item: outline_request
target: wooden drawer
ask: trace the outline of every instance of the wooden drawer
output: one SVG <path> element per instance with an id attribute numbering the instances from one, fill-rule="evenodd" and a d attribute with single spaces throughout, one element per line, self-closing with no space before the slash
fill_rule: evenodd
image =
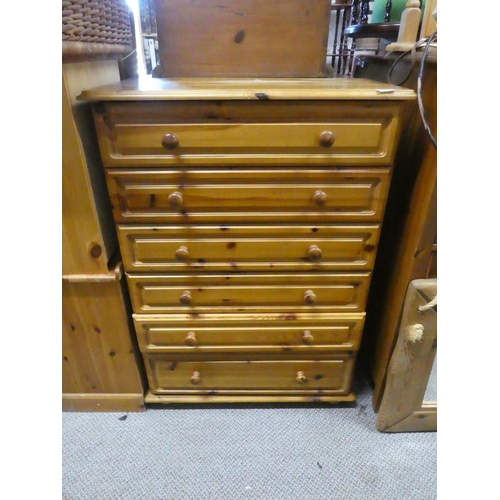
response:
<path id="1" fill-rule="evenodd" d="M 317 220 L 349 222 L 353 221 L 376 222 L 381 220 L 386 200 L 390 176 L 390 169 L 351 169 L 332 167 L 328 169 L 293 170 L 289 169 L 257 170 L 228 169 L 220 170 L 154 170 L 108 169 L 106 175 L 115 221 L 120 222 L 140 222 L 191 223 L 208 222 L 221 223 L 251 221 L 313 221 Z"/>
<path id="2" fill-rule="evenodd" d="M 251 392 L 266 394 L 289 392 L 296 394 L 318 391 L 328 394 L 341 393 L 348 393 L 350 389 L 354 356 L 350 354 L 336 354 L 333 359 L 309 360 L 256 360 L 252 359 L 203 361 L 199 360 L 185 360 L 161 354 L 144 354 L 151 393 L 157 394 L 179 394 L 183 393 L 204 394 L 243 394 Z"/>
<path id="3" fill-rule="evenodd" d="M 371 273 L 276 274 L 176 275 L 148 275 L 127 273 L 134 313 L 191 312 L 253 312 L 266 311 L 295 313 L 316 311 L 341 312 L 364 312 Z"/>
<path id="4" fill-rule="evenodd" d="M 100 103 L 93 108 L 103 163 L 108 166 L 201 165 L 218 165 L 226 163 L 250 164 L 279 163 L 356 164 L 379 165 L 392 163 L 394 144 L 398 126 L 399 105 L 373 102 L 333 102 L 301 101 L 291 106 L 281 102 L 231 102 L 209 101 L 204 103 L 146 102 Z"/>
<path id="5" fill-rule="evenodd" d="M 142 272 L 171 271 L 175 272 L 196 271 L 224 271 L 273 270 L 372 270 L 380 229 L 379 225 L 291 226 L 140 226 L 117 226 L 124 265 L 127 271 Z"/>
<path id="6" fill-rule="evenodd" d="M 134 321 L 141 352 L 200 353 L 235 352 L 249 351 L 262 352 L 292 352 L 343 351 L 358 350 L 365 317 L 365 313 L 341 314 L 304 313 L 300 314 L 225 315 L 204 314 L 202 318 L 185 315 L 134 315 Z"/>

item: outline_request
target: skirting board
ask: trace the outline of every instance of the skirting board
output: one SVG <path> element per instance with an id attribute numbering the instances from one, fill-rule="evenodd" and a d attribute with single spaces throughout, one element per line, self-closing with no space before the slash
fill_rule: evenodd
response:
<path id="1" fill-rule="evenodd" d="M 137 412 L 146 411 L 143 394 L 63 394 L 62 399 L 62 412 Z"/>

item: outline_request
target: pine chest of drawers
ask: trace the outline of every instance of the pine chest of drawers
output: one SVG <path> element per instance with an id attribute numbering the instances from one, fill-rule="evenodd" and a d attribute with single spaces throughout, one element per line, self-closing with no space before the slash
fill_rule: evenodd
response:
<path id="1" fill-rule="evenodd" d="M 171 80 L 151 78 L 123 82 L 83 92 L 80 98 L 92 102 L 98 141 L 134 312 L 133 319 L 149 382 L 146 402 L 329 402 L 354 401 L 351 385 L 353 369 L 362 334 L 367 300 L 405 103 L 416 98 L 411 90 L 358 79 Z"/>

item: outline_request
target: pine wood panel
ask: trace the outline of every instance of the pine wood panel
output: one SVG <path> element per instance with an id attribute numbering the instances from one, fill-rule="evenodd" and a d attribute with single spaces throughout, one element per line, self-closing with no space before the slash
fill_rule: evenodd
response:
<path id="1" fill-rule="evenodd" d="M 95 60 L 66 62 L 62 66 L 63 85 L 62 90 L 62 170 L 63 274 L 103 273 L 107 271 L 107 263 L 118 247 L 113 221 L 91 109 L 89 103 L 78 101 L 77 97 L 83 88 L 120 81 L 117 60 Z"/>
<path id="2" fill-rule="evenodd" d="M 125 268 L 129 272 L 149 272 L 168 271 L 173 272 L 202 271 L 294 270 L 303 271 L 310 270 L 339 271 L 354 270 L 372 270 L 380 225 L 294 226 L 129 226 L 118 225 L 118 232 Z"/>
<path id="3" fill-rule="evenodd" d="M 382 219 L 390 178 L 390 169 L 349 169 L 338 167 L 326 169 L 293 170 L 284 168 L 280 169 L 159 170 L 111 169 L 107 170 L 107 182 L 116 222 L 146 222 L 159 221 L 173 223 L 221 222 L 226 223 L 233 220 L 255 222 L 260 220 L 273 221 L 287 220 L 296 222 L 320 219 L 324 221 L 359 221 L 376 222 Z"/>
<path id="4" fill-rule="evenodd" d="M 143 382 L 141 370 L 142 362 L 136 342 L 122 290 L 123 282 L 72 283 L 63 280 L 62 289 L 62 393 L 74 397 L 83 394 L 93 394 L 97 396 L 120 394 L 134 394 L 142 398 L 143 394 Z"/>
<path id="5" fill-rule="evenodd" d="M 419 308 L 426 305 L 437 293 L 437 280 L 413 280 L 409 284 L 404 304 L 396 345 L 392 354 L 389 365 L 386 385 L 379 409 L 377 420 L 377 430 L 389 432 L 396 432 L 430 430 L 438 430 L 430 424 L 437 421 L 437 405 L 432 406 L 428 404 L 423 409 L 423 400 L 437 349 L 437 313 L 433 308 L 420 311 Z M 420 324 L 423 328 L 423 334 L 419 340 L 412 342 L 408 336 L 408 328 Z M 419 423 L 419 418 L 426 419 L 425 423 Z M 434 417 L 429 419 L 432 412 L 436 413 Z M 420 416 L 412 415 L 418 411 Z"/>
<path id="6" fill-rule="evenodd" d="M 364 313 L 342 314 L 301 314 L 284 315 L 224 315 L 206 314 L 201 318 L 188 315 L 134 315 L 134 322 L 140 346 L 142 352 L 199 352 L 204 353 L 253 351 L 271 353 L 289 352 L 310 353 L 321 351 L 342 351 L 358 349 L 365 317 Z"/>
<path id="7" fill-rule="evenodd" d="M 349 392 L 349 388 L 353 358 L 347 354 L 338 354 L 330 360 L 282 360 L 264 361 L 251 359 L 239 361 L 186 361 L 155 354 L 145 354 L 150 390 L 156 394 L 194 393 L 199 394 L 210 392 L 214 394 L 244 394 L 251 391 L 263 394 L 270 391 L 277 393 L 283 392 L 306 393 L 310 391 L 323 391 L 328 394 L 344 394 Z M 194 377 L 199 374 L 199 382 Z"/>
<path id="8" fill-rule="evenodd" d="M 275 0 L 271 2 L 264 0 L 208 0 L 193 3 L 180 0 L 162 0 L 155 2 L 160 58 L 162 63 L 156 72 L 163 77 L 204 77 L 209 76 L 232 77 L 318 77 L 327 75 L 326 58 L 330 13 L 330 0 Z"/>
<path id="9" fill-rule="evenodd" d="M 99 217 L 99 212 L 95 202 L 80 133 L 73 112 L 70 91 L 68 85 L 66 73 L 62 72 L 62 81 L 62 143 L 63 147 L 62 154 L 62 270 L 63 274 L 78 273 L 102 273 L 107 272 L 108 268 L 107 264 L 112 247 L 108 248 Z"/>
<path id="10" fill-rule="evenodd" d="M 374 384 L 373 407 L 377 412 L 383 395 L 389 361 L 395 344 L 407 287 L 411 280 L 425 278 L 432 272 L 433 259 L 435 251 L 434 242 L 437 232 L 437 151 L 433 146 L 425 129 L 416 105 L 413 113 L 402 121 L 407 124 L 403 131 L 393 173 L 378 253 L 377 267 L 375 271 L 368 304 L 365 340 L 362 350 L 366 352 Z M 423 104 L 430 129 L 437 140 L 437 65 L 435 61 L 426 63 L 422 85 L 425 90 L 423 94 Z M 417 89 L 418 64 L 405 85 Z M 387 68 L 382 68 L 384 75 Z"/>
<path id="11" fill-rule="evenodd" d="M 236 149 L 242 154 L 256 152 L 283 152 L 288 150 L 306 153 L 346 154 L 353 155 L 372 154 L 376 155 L 385 153 L 381 142 L 384 125 L 383 121 L 372 123 L 284 123 L 210 124 L 185 124 L 151 125 L 116 124 L 113 129 L 114 137 L 112 145 L 113 155 L 122 157 L 139 156 L 164 156 L 173 157 L 187 155 L 209 154 L 230 152 Z M 178 139 L 178 145 L 173 152 L 166 151 L 161 142 L 165 134 L 174 134 Z M 336 142 L 328 149 L 321 149 L 320 140 L 321 134 L 327 131 L 333 133 Z"/>
<path id="12" fill-rule="evenodd" d="M 314 311 L 343 312 L 360 312 L 364 310 L 370 277 L 370 273 L 271 274 L 219 275 L 202 274 L 198 275 L 163 275 L 127 274 L 134 312 L 138 313 L 213 312 L 310 312 Z"/>

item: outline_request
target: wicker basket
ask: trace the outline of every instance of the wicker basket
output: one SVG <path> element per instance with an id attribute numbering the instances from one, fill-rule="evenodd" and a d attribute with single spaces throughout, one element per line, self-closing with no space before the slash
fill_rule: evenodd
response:
<path id="1" fill-rule="evenodd" d="M 107 53 L 124 53 L 132 50 L 132 30 L 129 9 L 125 0 L 62 0 L 62 30 L 63 54 L 80 54 L 84 52 L 89 54 L 94 53 L 102 54 Z"/>

